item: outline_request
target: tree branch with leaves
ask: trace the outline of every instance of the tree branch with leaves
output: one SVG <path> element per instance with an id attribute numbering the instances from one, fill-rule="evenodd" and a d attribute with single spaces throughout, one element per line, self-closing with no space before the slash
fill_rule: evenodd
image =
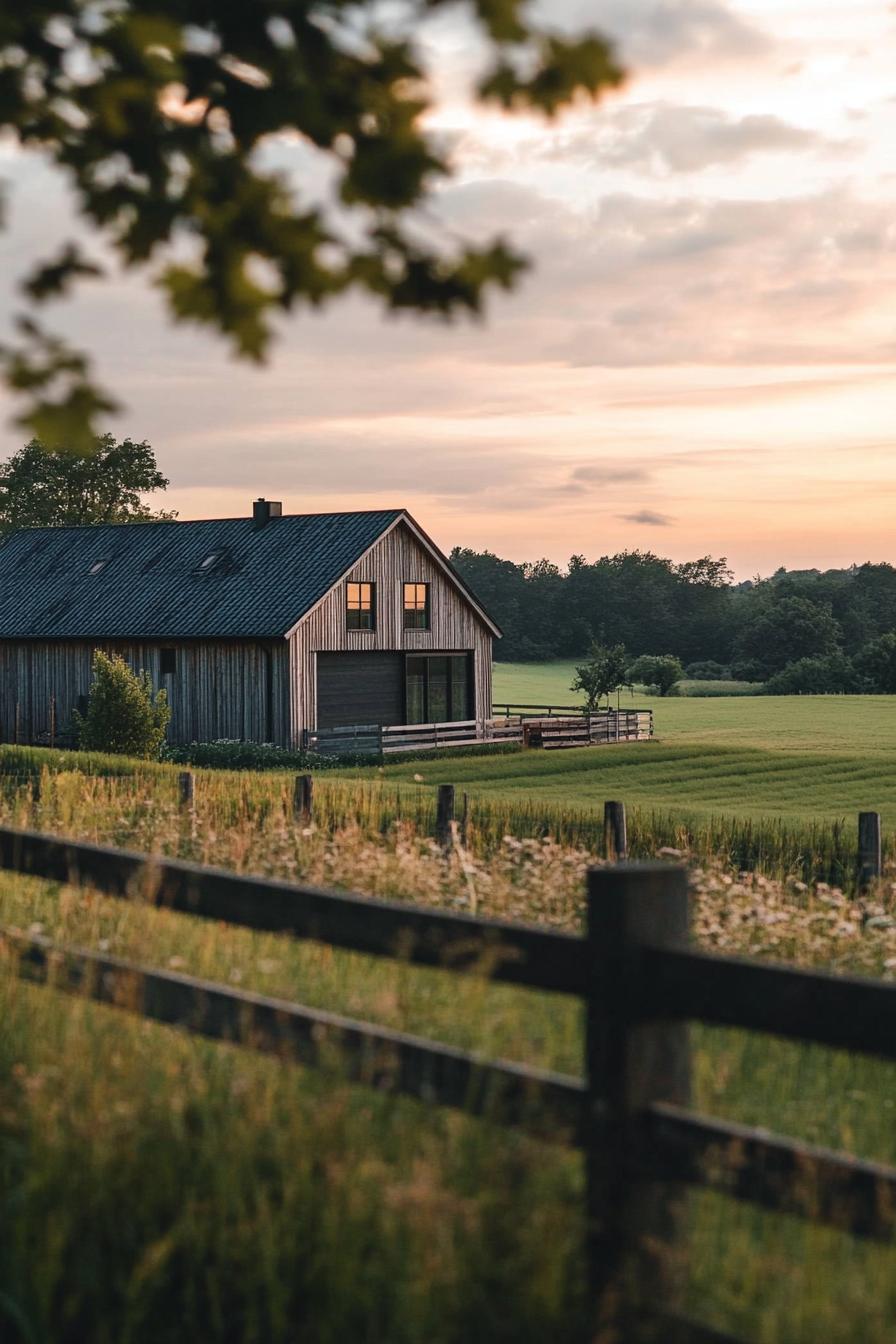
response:
<path id="1" fill-rule="evenodd" d="M 353 289 L 368 292 L 388 311 L 407 310 L 444 317 L 479 313 L 488 290 L 513 286 L 526 262 L 502 236 L 474 244 L 429 241 L 413 221 L 452 169 L 423 126 L 433 98 L 417 35 L 425 20 L 447 8 L 446 0 L 409 0 L 388 22 L 373 0 L 32 0 L 0 12 L 0 129 L 65 170 L 83 215 L 126 268 L 147 268 L 175 318 L 221 331 L 238 356 L 260 362 L 269 350 L 275 316 L 303 305 L 315 308 Z M 116 400 L 93 382 L 88 358 L 47 330 L 35 317 L 37 306 L 68 291 L 76 280 L 101 276 L 101 267 L 64 239 L 57 254 L 24 280 L 18 343 L 3 348 L 2 365 L 8 385 L 25 399 L 19 422 L 49 447 L 87 451 Z M 472 96 L 481 105 L 555 115 L 578 97 L 597 98 L 624 78 L 608 40 L 592 31 L 570 39 L 530 21 L 523 0 L 466 0 L 491 61 Z M 332 170 L 337 211 L 310 204 L 286 175 L 261 166 L 259 153 L 273 137 L 294 136 L 323 155 Z"/>

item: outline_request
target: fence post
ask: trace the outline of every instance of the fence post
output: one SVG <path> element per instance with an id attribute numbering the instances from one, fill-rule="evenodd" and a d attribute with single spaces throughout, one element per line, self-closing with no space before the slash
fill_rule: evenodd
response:
<path id="1" fill-rule="evenodd" d="M 462 797 L 462 806 L 460 832 L 461 843 L 464 849 L 468 848 L 469 836 L 469 796 L 467 792 L 463 792 Z"/>
<path id="2" fill-rule="evenodd" d="M 604 849 L 606 858 L 618 861 L 625 860 L 628 852 L 626 814 L 624 802 L 616 801 L 607 801 L 604 805 Z"/>
<path id="3" fill-rule="evenodd" d="M 638 1172 L 643 1127 L 638 1124 L 645 1107 L 658 1100 L 686 1106 L 690 1089 L 689 1031 L 687 1024 L 641 1017 L 649 988 L 640 978 L 638 952 L 640 947 L 682 947 L 688 942 L 688 889 L 685 869 L 651 862 L 590 869 L 588 876 L 587 938 L 589 981 L 586 1014 L 585 1066 L 588 1110 L 586 1144 L 588 1286 L 595 1313 L 594 1339 L 614 1344 L 665 1338 L 655 1318 L 675 1305 L 684 1257 L 681 1195 Z"/>
<path id="4" fill-rule="evenodd" d="M 180 807 L 185 810 L 192 810 L 194 803 L 194 777 L 192 771 L 183 771 L 178 774 L 178 797 Z"/>
<path id="5" fill-rule="evenodd" d="M 452 840 L 452 824 L 455 814 L 455 786 L 450 784 L 438 785 L 436 825 L 436 838 L 439 844 L 446 850 L 451 848 Z"/>
<path id="6" fill-rule="evenodd" d="M 882 871 L 881 822 L 879 812 L 860 812 L 858 819 L 858 857 L 859 871 L 858 875 L 860 887 L 865 888 L 875 879 L 881 877 Z"/>
<path id="7" fill-rule="evenodd" d="M 313 816 L 313 777 L 307 774 L 295 776 L 293 798 L 293 809 L 295 817 L 309 823 Z"/>

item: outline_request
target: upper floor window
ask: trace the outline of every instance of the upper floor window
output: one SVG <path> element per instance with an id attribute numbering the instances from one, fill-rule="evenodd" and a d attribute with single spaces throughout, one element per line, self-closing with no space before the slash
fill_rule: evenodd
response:
<path id="1" fill-rule="evenodd" d="M 375 626 L 375 585 L 371 583 L 349 582 L 346 586 L 346 628 L 350 630 L 373 630 Z"/>
<path id="2" fill-rule="evenodd" d="M 163 647 L 160 651 L 160 675 L 169 675 L 176 674 L 177 668 L 176 649 L 171 647 Z"/>
<path id="3" fill-rule="evenodd" d="M 406 582 L 404 586 L 403 611 L 403 625 L 406 630 L 418 629 L 427 631 L 430 627 L 429 583 Z"/>

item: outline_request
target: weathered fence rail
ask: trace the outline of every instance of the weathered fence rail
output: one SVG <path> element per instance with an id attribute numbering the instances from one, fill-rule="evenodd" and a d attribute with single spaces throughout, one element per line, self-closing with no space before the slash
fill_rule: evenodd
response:
<path id="1" fill-rule="evenodd" d="M 581 939 L 568 933 L 420 907 L 409 904 L 340 893 L 270 878 L 249 877 L 223 869 L 69 840 L 25 830 L 0 827 L 0 868 L 57 882 L 91 887 L 113 896 L 142 900 L 177 912 L 316 941 L 364 953 L 401 958 L 411 963 L 489 975 L 493 978 L 543 990 L 582 994 L 586 987 Z"/>
<path id="2" fill-rule="evenodd" d="M 589 1277 L 598 1325 L 610 1339 L 721 1343 L 730 1336 L 681 1315 L 682 1293 L 669 1251 L 686 1235 L 680 1192 L 693 1185 L 882 1241 L 896 1239 L 896 1169 L 690 1110 L 689 1020 L 737 1026 L 895 1059 L 896 1055 L 896 987 L 887 983 L 721 957 L 689 948 L 687 879 L 684 869 L 658 864 L 619 864 L 589 871 L 587 932 L 584 937 L 325 891 L 6 828 L 0 831 L 0 868 L 45 879 L 94 887 L 121 898 L 140 899 L 198 916 L 330 942 L 334 945 L 584 998 L 586 1009 L 585 1059 L 581 1078 L 494 1060 L 352 1019 L 51 942 L 16 930 L 2 930 L 2 940 L 25 979 L 94 998 L 188 1030 L 316 1066 L 335 1056 L 350 1079 L 459 1108 L 583 1150 L 586 1162 Z"/>
<path id="3" fill-rule="evenodd" d="M 486 719 L 409 725 L 364 725 L 306 730 L 303 735 L 303 748 L 325 755 L 385 755 L 473 746 L 494 746 L 504 742 L 543 747 L 582 746 L 648 740 L 653 734 L 652 710 L 638 709 L 587 711 L 580 706 L 561 711 L 552 707 L 505 706 L 504 713 Z"/>

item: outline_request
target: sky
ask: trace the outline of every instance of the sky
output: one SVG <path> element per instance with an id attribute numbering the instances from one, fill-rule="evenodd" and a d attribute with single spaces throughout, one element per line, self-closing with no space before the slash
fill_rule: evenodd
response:
<path id="1" fill-rule="evenodd" d="M 242 515 L 257 494 L 283 500 L 285 512 L 406 506 L 442 546 L 467 545 L 519 561 L 646 548 L 680 561 L 707 554 L 727 557 L 738 579 L 775 570 L 896 560 L 896 159 L 896 4 L 870 0 L 541 0 L 552 24 L 599 27 L 612 36 L 631 75 L 625 89 L 552 121 L 482 112 L 467 97 L 475 47 L 461 15 L 451 10 L 421 34 L 439 94 L 427 122 L 455 168 L 430 213 L 454 235 L 480 239 L 502 233 L 533 262 L 514 294 L 493 298 L 483 321 L 442 324 L 385 318 L 365 299 L 343 300 L 321 317 L 300 315 L 283 325 L 273 357 L 262 371 L 234 362 L 222 342 L 194 328 L 171 326 L 156 291 L 135 274 L 92 286 L 44 313 L 47 322 L 92 351 L 99 377 L 126 406 L 109 428 L 151 443 L 170 482 L 166 503 L 185 518 Z M 15 279 L 79 228 L 64 182 L 40 159 L 0 144 L 0 176 L 7 193 L 7 229 L 0 236 L 0 314 L 11 309 Z M 318 171 L 300 142 L 273 145 L 271 158 L 311 193 L 321 189 Z M 10 403 L 0 392 L 0 456 L 20 446 Z"/>

